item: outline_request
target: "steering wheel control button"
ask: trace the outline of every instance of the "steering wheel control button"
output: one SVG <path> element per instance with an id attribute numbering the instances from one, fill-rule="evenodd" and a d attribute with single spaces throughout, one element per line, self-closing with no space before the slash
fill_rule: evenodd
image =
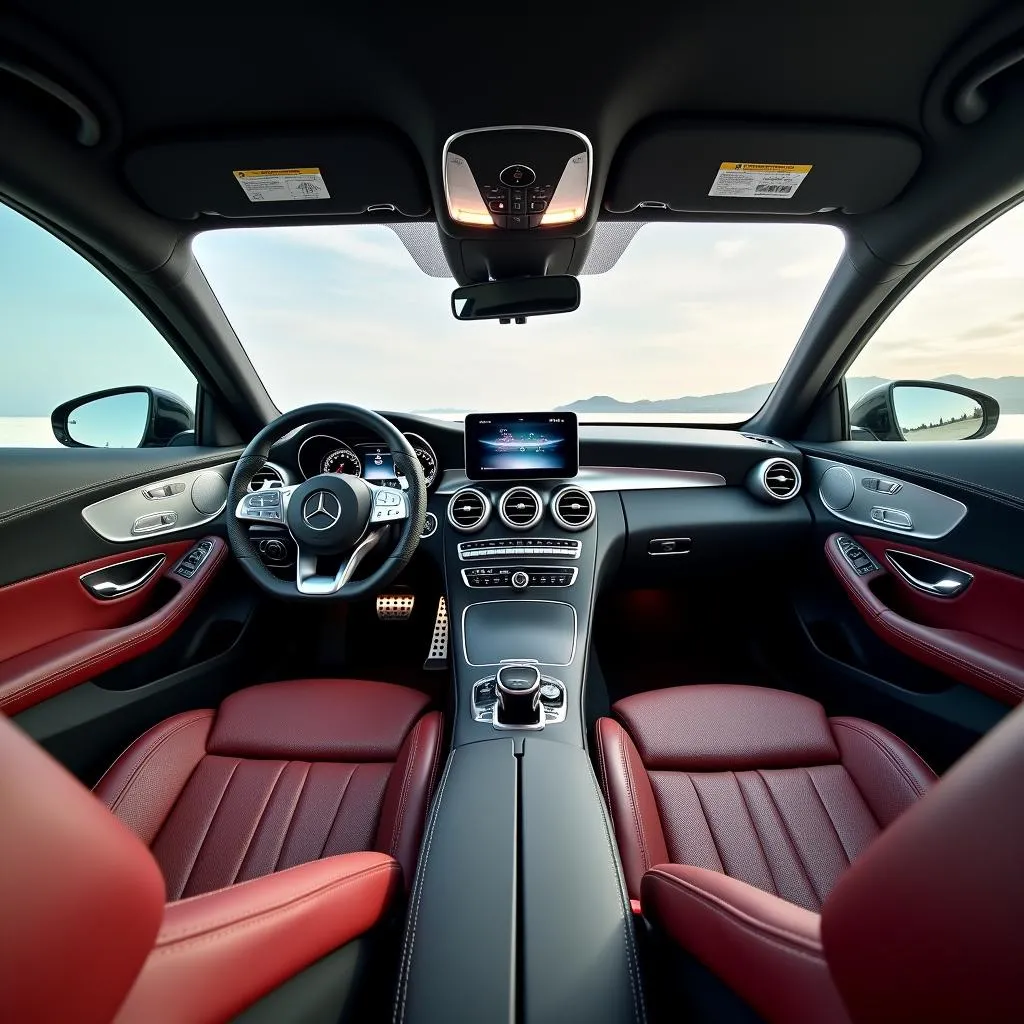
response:
<path id="1" fill-rule="evenodd" d="M 375 505 L 387 507 L 391 506 L 400 506 L 403 502 L 403 496 L 392 489 L 383 488 L 377 491 L 375 498 Z"/>
<path id="2" fill-rule="evenodd" d="M 530 186 L 536 181 L 536 173 L 528 166 L 520 164 L 514 164 L 505 168 L 499 175 L 499 182 L 511 188 Z"/>
<path id="3" fill-rule="evenodd" d="M 530 577 L 527 572 L 520 570 L 513 573 L 511 577 L 511 583 L 514 588 L 520 590 L 527 588 L 530 582 Z"/>

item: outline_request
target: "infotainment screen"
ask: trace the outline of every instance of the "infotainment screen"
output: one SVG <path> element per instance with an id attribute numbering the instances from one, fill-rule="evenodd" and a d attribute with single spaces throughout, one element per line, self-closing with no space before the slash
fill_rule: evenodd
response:
<path id="1" fill-rule="evenodd" d="M 576 414 L 570 412 L 538 413 L 468 414 L 465 419 L 466 474 L 470 479 L 479 480 L 493 479 L 514 480 L 574 477 L 579 471 L 578 430 Z"/>

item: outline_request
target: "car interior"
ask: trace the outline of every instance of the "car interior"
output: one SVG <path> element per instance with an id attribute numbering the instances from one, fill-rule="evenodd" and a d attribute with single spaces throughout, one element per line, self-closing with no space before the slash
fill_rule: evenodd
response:
<path id="1" fill-rule="evenodd" d="M 361 10 L 321 3 L 288 8 L 13 0 L 0 15 L 0 941 L 0 1018 L 21 1022 L 381 1022 L 850 1024 L 1021 1021 L 1024 812 L 1024 368 L 1024 4 L 996 2 L 633 5 L 625 18 L 594 9 Z"/>

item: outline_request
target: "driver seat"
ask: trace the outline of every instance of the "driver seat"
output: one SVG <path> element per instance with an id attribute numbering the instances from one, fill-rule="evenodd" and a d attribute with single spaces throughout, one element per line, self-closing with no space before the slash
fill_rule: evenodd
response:
<path id="1" fill-rule="evenodd" d="M 95 794 L 150 850 L 162 872 L 169 902 L 196 896 L 338 854 L 372 851 L 390 855 L 400 864 L 406 890 L 411 887 L 428 805 L 438 772 L 441 751 L 442 715 L 426 709 L 430 698 L 416 690 L 387 683 L 345 679 L 307 679 L 254 686 L 232 694 L 215 710 L 190 711 L 174 716 L 150 729 L 118 758 L 96 786 Z"/>

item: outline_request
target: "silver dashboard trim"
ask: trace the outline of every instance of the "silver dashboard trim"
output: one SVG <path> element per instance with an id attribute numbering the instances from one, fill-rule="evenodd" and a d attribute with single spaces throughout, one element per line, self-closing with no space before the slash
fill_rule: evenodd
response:
<path id="1" fill-rule="evenodd" d="M 713 472 L 684 470 L 626 467 L 581 467 L 578 476 L 557 481 L 564 486 L 579 486 L 592 492 L 667 489 L 682 489 L 726 486 L 727 482 L 723 475 Z M 480 481 L 470 481 L 463 469 L 444 471 L 437 494 L 453 494 L 467 486 L 482 486 Z"/>
<path id="2" fill-rule="evenodd" d="M 537 664 L 564 668 L 572 665 L 577 651 L 579 626 L 577 609 L 570 602 L 535 598 L 529 596 L 518 599 L 513 598 L 479 601 L 466 605 L 462 612 L 461 619 L 461 639 L 463 656 L 467 665 L 473 668 L 482 667 L 486 668 L 498 666 L 504 663 L 519 663 L 529 661 L 535 661 L 537 659 L 507 659 L 503 661 L 488 663 L 474 663 L 469 659 L 466 641 L 466 616 L 470 608 L 483 605 L 496 604 L 514 604 L 529 603 L 559 605 L 569 607 L 573 614 L 573 642 L 569 660 L 563 663 L 547 662 L 536 662 Z"/>

